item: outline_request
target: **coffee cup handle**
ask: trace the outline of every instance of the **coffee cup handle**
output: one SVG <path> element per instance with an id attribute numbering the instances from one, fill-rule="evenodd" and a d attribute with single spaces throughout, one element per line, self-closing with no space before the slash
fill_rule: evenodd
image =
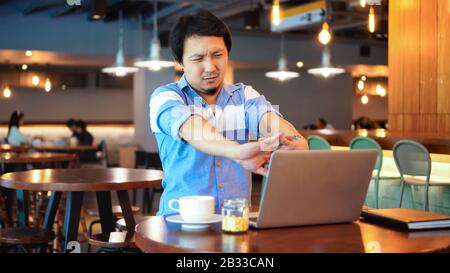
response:
<path id="1" fill-rule="evenodd" d="M 179 200 L 177 199 L 171 199 L 168 204 L 170 209 L 174 211 L 179 212 L 179 209 L 173 207 L 173 203 L 176 203 L 174 202 L 178 203 L 178 207 L 179 205 Z"/>

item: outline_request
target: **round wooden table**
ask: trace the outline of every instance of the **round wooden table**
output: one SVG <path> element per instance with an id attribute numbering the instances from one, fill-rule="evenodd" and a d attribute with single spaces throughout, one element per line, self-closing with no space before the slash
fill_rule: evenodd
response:
<path id="1" fill-rule="evenodd" d="M 53 192 L 50 198 L 46 212 L 44 222 L 44 228 L 51 230 L 53 225 L 56 213 L 61 197 L 62 192 L 67 192 L 64 225 L 64 251 L 67 251 L 67 246 L 68 242 L 77 240 L 81 208 L 84 192 L 92 191 L 96 192 L 100 219 L 103 233 L 111 232 L 115 230 L 115 226 L 112 208 L 110 191 L 116 191 L 126 224 L 128 230 L 133 230 L 135 223 L 128 194 L 128 190 L 132 189 L 160 187 L 164 172 L 156 170 L 131 169 L 121 168 L 98 168 L 86 169 L 82 168 L 80 169 L 43 169 L 3 174 L 0 178 L 0 186 L 7 188 L 34 191 L 49 191 Z"/>
<path id="2" fill-rule="evenodd" d="M 21 145 L 23 146 L 14 146 L 7 144 L 0 144 L 0 152 L 17 152 L 15 153 L 23 152 L 27 151 L 29 148 L 29 146 Z"/>
<path id="3" fill-rule="evenodd" d="M 362 220 L 353 223 L 283 228 L 261 229 L 251 229 L 245 234 L 228 234 L 221 232 L 221 223 L 213 224 L 205 230 L 196 231 L 183 229 L 181 224 L 167 222 L 163 216 L 155 216 L 138 224 L 135 229 L 135 243 L 143 252 L 219 252 L 240 253 L 309 252 L 340 252 L 362 253 L 367 252 L 401 252 L 419 252 L 450 251 L 450 230 L 443 230 L 407 232 L 392 229 L 375 225 Z"/>
<path id="4" fill-rule="evenodd" d="M 0 153 L 0 164 L 22 164 L 43 163 L 51 163 L 69 161 L 77 161 L 77 156 L 73 154 L 57 153 L 43 153 L 33 152 L 31 153 L 21 153 L 17 154 L 11 153 Z"/>
<path id="5" fill-rule="evenodd" d="M 97 150 L 97 147 L 90 145 L 78 145 L 76 146 L 37 146 L 33 148 L 37 150 L 37 151 L 48 152 L 61 152 L 72 153 L 76 152 L 93 151 Z"/>

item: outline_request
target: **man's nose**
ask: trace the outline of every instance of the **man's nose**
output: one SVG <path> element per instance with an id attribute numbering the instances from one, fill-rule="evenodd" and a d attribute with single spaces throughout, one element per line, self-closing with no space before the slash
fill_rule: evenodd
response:
<path id="1" fill-rule="evenodd" d="M 205 61 L 205 66 L 204 68 L 206 73 L 215 72 L 216 70 L 216 64 L 214 58 L 209 57 L 211 58 L 206 58 Z"/>

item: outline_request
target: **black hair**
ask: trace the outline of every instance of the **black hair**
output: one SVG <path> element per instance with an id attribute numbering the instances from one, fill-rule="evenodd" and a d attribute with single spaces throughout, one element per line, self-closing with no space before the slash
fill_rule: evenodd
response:
<path id="1" fill-rule="evenodd" d="M 10 134 L 11 127 L 14 126 L 18 128 L 20 127 L 20 120 L 24 117 L 24 113 L 22 111 L 18 110 L 12 113 L 10 118 L 8 130 L 7 137 L 8 138 Z"/>
<path id="2" fill-rule="evenodd" d="M 329 123 L 323 118 L 320 118 L 318 119 L 321 124 L 326 125 Z"/>
<path id="3" fill-rule="evenodd" d="M 202 9 L 195 13 L 196 14 L 187 15 L 180 17 L 173 26 L 170 33 L 170 45 L 174 59 L 179 63 L 182 64 L 183 57 L 184 43 L 187 38 L 194 36 L 211 36 L 222 37 L 226 46 L 229 55 L 232 46 L 231 33 L 227 26 L 224 22 L 207 10 Z"/>
<path id="4" fill-rule="evenodd" d="M 68 119 L 66 122 L 66 126 L 70 128 L 71 127 L 75 126 L 76 120 L 72 118 Z"/>
<path id="5" fill-rule="evenodd" d="M 74 124 L 76 128 L 77 127 L 80 128 L 84 131 L 85 131 L 87 126 L 86 122 L 80 119 L 78 120 L 76 120 Z"/>

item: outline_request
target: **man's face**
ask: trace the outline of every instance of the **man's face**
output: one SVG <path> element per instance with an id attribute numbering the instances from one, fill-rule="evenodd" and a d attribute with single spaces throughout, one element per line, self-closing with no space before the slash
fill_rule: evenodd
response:
<path id="1" fill-rule="evenodd" d="M 208 36 L 193 36 L 188 38 L 184 41 L 183 64 L 184 74 L 192 88 L 201 93 L 209 95 L 213 95 L 217 93 L 222 86 L 224 79 L 228 62 L 228 54 L 226 46 L 222 37 Z"/>

